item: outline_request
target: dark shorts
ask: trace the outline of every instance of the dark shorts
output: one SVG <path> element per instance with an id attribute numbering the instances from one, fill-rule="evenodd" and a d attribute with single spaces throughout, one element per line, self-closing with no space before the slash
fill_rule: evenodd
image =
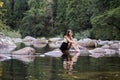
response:
<path id="1" fill-rule="evenodd" d="M 63 42 L 60 47 L 59 49 L 62 51 L 70 49 L 68 48 L 68 44 L 69 43 Z"/>

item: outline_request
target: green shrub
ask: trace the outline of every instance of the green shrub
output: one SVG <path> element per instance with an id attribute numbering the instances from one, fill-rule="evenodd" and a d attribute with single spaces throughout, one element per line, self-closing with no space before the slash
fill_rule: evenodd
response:
<path id="1" fill-rule="evenodd" d="M 88 38 L 90 37 L 90 34 L 91 30 L 87 29 L 89 30 L 85 30 L 79 33 L 75 33 L 75 38 L 79 39 Z"/>
<path id="2" fill-rule="evenodd" d="M 120 33 L 119 35 L 120 31 L 120 7 L 118 7 L 116 8 L 111 10 L 104 13 L 93 18 L 92 17 L 91 23 L 92 21 L 93 28 L 91 32 L 91 36 L 94 38 L 99 39 L 103 39 L 114 40 L 118 39 L 116 40 L 120 40 Z"/>
<path id="3" fill-rule="evenodd" d="M 12 38 L 21 38 L 21 35 L 19 31 L 17 31 L 11 30 L 13 31 L 8 30 L 4 30 L 3 33 L 7 36 L 11 37 Z"/>
<path id="4" fill-rule="evenodd" d="M 20 34 L 19 31 L 17 31 L 9 30 L 11 29 L 0 20 L 0 32 L 2 32 L 7 36 L 17 38 L 22 36 Z"/>

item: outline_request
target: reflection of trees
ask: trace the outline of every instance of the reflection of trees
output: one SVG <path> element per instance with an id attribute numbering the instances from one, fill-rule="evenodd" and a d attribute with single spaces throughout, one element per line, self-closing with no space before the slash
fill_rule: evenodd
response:
<path id="1" fill-rule="evenodd" d="M 26 64 L 23 63 L 17 60 L 12 60 L 14 59 L 2 62 L 2 66 L 3 70 L 2 75 L 2 80 L 28 80 L 26 79 L 27 73 L 26 68 Z"/>
<path id="2" fill-rule="evenodd" d="M 101 71 L 99 72 L 104 71 L 119 71 L 120 69 L 120 64 L 119 66 L 120 58 L 118 57 L 104 57 L 100 58 L 92 58 L 90 59 L 91 63 L 90 61 L 91 65 L 90 64 L 91 68 L 90 66 L 91 70 L 92 71 Z"/>
<path id="3" fill-rule="evenodd" d="M 111 71 L 120 71 L 120 63 L 119 65 L 120 61 L 120 58 L 118 57 L 108 57 L 96 58 L 88 57 L 84 56 L 86 57 L 82 56 L 78 58 L 77 64 L 74 65 L 74 67 L 73 71 L 84 72 L 96 72 Z"/>
<path id="4" fill-rule="evenodd" d="M 2 72 L 2 65 L 0 61 L 0 80 L 1 80 Z"/>
<path id="5" fill-rule="evenodd" d="M 90 57 L 82 56 L 81 56 L 79 57 L 78 58 L 77 62 L 74 66 L 74 70 L 78 71 L 79 72 L 83 72 L 90 71 Z"/>
<path id="6" fill-rule="evenodd" d="M 52 64 L 52 58 L 36 58 L 34 61 L 34 63 L 30 63 L 28 67 L 28 80 L 49 80 L 51 77 L 52 72 L 51 74 Z"/>
<path id="7" fill-rule="evenodd" d="M 61 77 L 57 74 L 60 74 L 60 70 L 61 71 L 63 71 L 62 67 L 63 69 L 63 65 L 61 64 L 63 64 L 60 58 L 54 58 L 52 64 L 52 76 L 50 80 L 61 80 Z M 62 72 L 62 73 L 63 73 L 64 72 Z"/>

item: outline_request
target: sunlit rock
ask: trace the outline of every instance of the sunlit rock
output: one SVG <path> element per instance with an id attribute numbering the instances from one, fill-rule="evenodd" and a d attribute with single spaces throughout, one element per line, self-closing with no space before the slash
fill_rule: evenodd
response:
<path id="1" fill-rule="evenodd" d="M 5 38 L 1 38 L 0 41 L 0 53 L 10 53 L 12 51 L 17 47 L 16 44 L 12 42 L 11 38 L 7 37 Z"/>
<path id="2" fill-rule="evenodd" d="M 78 43 L 80 46 L 89 47 L 95 47 L 95 41 L 88 38 L 86 39 L 82 39 L 78 41 Z"/>
<path id="3" fill-rule="evenodd" d="M 92 50 L 89 50 L 89 53 L 92 55 L 89 55 L 96 58 L 100 57 L 103 57 L 105 55 L 106 51 L 104 49 L 100 48 L 96 48 Z"/>
<path id="4" fill-rule="evenodd" d="M 42 48 L 46 46 L 48 42 L 48 40 L 44 39 L 38 39 L 34 41 L 33 42 L 33 46 L 36 48 Z"/>
<path id="5" fill-rule="evenodd" d="M 118 52 L 116 50 L 110 49 L 105 49 L 106 53 L 105 52 L 105 56 L 113 56 Z"/>
<path id="6" fill-rule="evenodd" d="M 12 38 L 13 42 L 16 43 L 22 43 L 24 41 L 20 38 Z"/>
<path id="7" fill-rule="evenodd" d="M 30 47 L 26 47 L 19 50 L 15 51 L 12 52 L 13 55 L 30 55 L 35 54 L 35 49 L 34 49 Z"/>
<path id="8" fill-rule="evenodd" d="M 101 46 L 108 44 L 106 45 L 111 44 L 113 43 L 113 42 L 106 40 L 107 41 L 97 40 L 97 42 L 98 46 L 102 45 Z"/>
<path id="9" fill-rule="evenodd" d="M 55 49 L 55 50 L 47 52 L 48 53 L 43 53 L 47 56 L 56 57 L 61 57 L 63 53 L 58 49 Z M 88 50 L 86 49 L 80 49 L 79 56 L 88 56 L 89 54 Z M 71 56 L 75 55 L 76 54 L 75 50 L 71 48 L 69 51 Z M 78 53 L 78 52 L 77 51 L 77 53 Z"/>
<path id="10" fill-rule="evenodd" d="M 56 57 L 61 57 L 63 53 L 58 49 L 55 50 L 51 51 L 50 51 L 46 53 L 43 53 L 47 56 Z"/>
<path id="11" fill-rule="evenodd" d="M 63 41 L 55 41 L 57 42 L 52 42 L 48 44 L 50 48 L 59 48 L 61 45 Z"/>
<path id="12" fill-rule="evenodd" d="M 49 37 L 48 42 L 54 42 L 64 40 L 61 38 L 50 38 Z"/>
<path id="13" fill-rule="evenodd" d="M 4 54 L 0 54 L 0 61 L 2 61 L 7 60 L 12 58 L 10 57 L 9 56 Z"/>
<path id="14" fill-rule="evenodd" d="M 118 50 L 120 48 L 120 44 L 118 43 L 113 43 L 115 44 L 111 44 L 110 47 L 112 49 Z"/>
<path id="15" fill-rule="evenodd" d="M 41 54 L 40 57 L 45 57 L 45 55 L 43 54 Z"/>
<path id="16" fill-rule="evenodd" d="M 23 40 L 23 42 L 26 46 L 30 46 L 34 43 L 32 42 L 36 40 L 36 39 L 30 36 L 26 36 Z"/>
<path id="17" fill-rule="evenodd" d="M 120 57 L 120 49 L 118 49 L 118 54 Z"/>
<path id="18" fill-rule="evenodd" d="M 106 44 L 101 47 L 101 48 L 105 49 L 109 49 L 110 47 L 110 46 Z"/>
<path id="19" fill-rule="evenodd" d="M 83 47 L 81 48 L 79 48 L 79 54 L 80 52 L 79 56 L 89 56 L 91 54 L 87 51 L 89 50 Z M 72 55 L 76 54 L 76 51 L 75 50 L 71 48 L 69 51 L 70 53 L 70 55 Z"/>

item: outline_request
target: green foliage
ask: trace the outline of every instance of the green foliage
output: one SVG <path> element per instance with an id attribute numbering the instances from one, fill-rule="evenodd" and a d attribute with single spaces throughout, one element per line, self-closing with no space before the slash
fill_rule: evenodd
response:
<path id="1" fill-rule="evenodd" d="M 97 13 L 96 11 L 97 14 L 102 13 L 108 10 L 113 9 L 120 6 L 120 0 L 93 0 L 94 4 L 94 5 L 97 9 Z"/>
<path id="2" fill-rule="evenodd" d="M 21 38 L 21 36 L 20 31 L 10 30 L 11 29 L 7 30 L 4 30 L 3 33 L 7 36 L 11 37 L 12 38 Z"/>
<path id="3" fill-rule="evenodd" d="M 8 25 L 13 29 L 18 29 L 21 21 L 24 15 L 24 12 L 29 9 L 28 8 L 27 1 L 29 0 L 3 0 L 5 4 L 4 3 L 3 9 L 5 9 L 3 18 L 4 18 L 5 21 L 7 25 Z"/>
<path id="4" fill-rule="evenodd" d="M 52 35 L 53 36 L 64 34 L 64 30 L 65 31 L 68 29 L 72 29 L 74 32 L 76 37 L 79 38 L 83 38 L 90 37 L 100 39 L 98 38 L 105 39 L 120 39 L 118 33 L 119 35 L 120 29 L 120 10 L 119 8 L 120 4 L 120 0 L 1 0 L 5 3 L 0 8 L 0 20 L 5 23 L 4 24 L 0 22 L 0 25 L 5 26 L 3 25 L 7 25 L 13 30 L 20 30 L 21 33 L 23 37 L 29 35 L 36 37 L 45 36 L 47 37 Z M 0 28 L 2 30 L 3 27 Z M 107 32 L 107 33 L 105 32 L 106 30 Z"/>
<path id="5" fill-rule="evenodd" d="M 94 36 L 94 38 L 100 39 L 98 38 L 105 39 L 120 39 L 120 33 L 119 35 L 120 31 L 120 25 L 119 27 L 120 23 L 120 7 L 118 7 L 109 11 L 107 11 L 104 13 L 93 18 L 91 21 L 93 25 L 92 36 Z"/>
<path id="6" fill-rule="evenodd" d="M 91 30 L 88 29 L 88 30 L 81 31 L 80 33 L 75 33 L 75 38 L 79 39 L 90 38 L 91 36 L 90 32 L 91 34 Z"/>
<path id="7" fill-rule="evenodd" d="M 56 2 L 54 8 L 55 10 L 56 8 L 55 13 L 55 27 L 57 27 L 56 30 L 57 28 L 56 32 L 57 30 L 60 34 L 61 31 L 64 31 L 69 28 L 73 30 L 74 32 L 78 32 L 85 29 L 91 28 L 90 18 L 92 15 L 93 11 L 91 9 L 92 6 L 93 8 L 92 4 L 93 4 L 91 0 L 85 0 L 87 1 L 83 0 L 55 0 Z"/>
<path id="8" fill-rule="evenodd" d="M 46 13 L 44 12 L 46 12 L 46 8 L 45 7 L 47 4 L 45 0 L 40 1 L 42 0 L 29 0 L 28 3 L 28 4 L 30 8 L 25 14 L 25 16 L 22 20 L 21 29 L 21 34 L 24 36 L 29 35 L 34 36 L 38 36 L 46 34 L 49 34 L 45 32 L 44 20 L 45 18 Z"/>
<path id="9" fill-rule="evenodd" d="M 20 38 L 21 36 L 19 31 L 9 30 L 11 29 L 0 20 L 0 32 L 2 32 L 7 36 L 15 38 Z"/>

